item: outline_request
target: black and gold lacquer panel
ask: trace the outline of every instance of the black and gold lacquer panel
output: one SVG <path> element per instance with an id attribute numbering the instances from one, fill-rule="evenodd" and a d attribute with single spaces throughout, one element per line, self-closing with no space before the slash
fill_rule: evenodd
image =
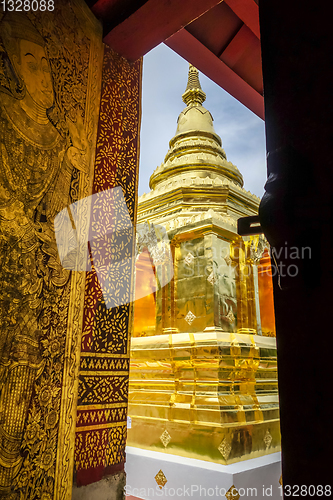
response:
<path id="1" fill-rule="evenodd" d="M 87 274 L 84 309 L 75 447 L 75 477 L 77 486 L 91 483 L 122 468 L 125 461 L 125 450 L 127 431 L 127 416 L 130 346 L 130 332 L 133 319 L 133 305 L 128 300 L 134 285 L 133 279 L 135 259 L 133 232 L 120 231 L 121 237 L 111 237 L 108 244 L 112 257 L 108 271 L 110 278 L 108 286 L 101 287 L 94 268 Z M 136 219 L 141 101 L 142 60 L 131 64 L 117 54 L 110 47 L 105 47 L 103 63 L 102 85 L 93 192 L 98 193 L 120 187 L 125 202 L 128 219 L 133 227 Z M 97 234 L 107 228 L 116 235 L 114 219 L 118 218 L 121 226 L 122 217 L 113 206 L 106 210 L 101 206 L 95 205 L 91 215 L 91 223 Z M 99 245 L 94 248 L 96 261 L 102 261 L 106 242 L 102 237 Z M 107 299 L 115 306 L 107 308 Z"/>

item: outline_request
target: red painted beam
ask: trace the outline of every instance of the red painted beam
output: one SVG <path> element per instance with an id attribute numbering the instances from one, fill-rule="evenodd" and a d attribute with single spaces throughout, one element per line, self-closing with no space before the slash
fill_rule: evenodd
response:
<path id="1" fill-rule="evenodd" d="M 260 41 L 244 23 L 242 27 L 220 55 L 220 59 L 230 68 L 242 78 L 259 93 L 263 95 L 263 84 Z"/>
<path id="2" fill-rule="evenodd" d="M 241 29 L 240 29 L 221 54 L 220 57 L 231 69 L 243 55 L 247 48 L 248 44 L 252 42 L 253 35 L 244 23 Z"/>
<path id="3" fill-rule="evenodd" d="M 103 24 L 104 34 L 108 33 L 116 26 L 132 15 L 136 11 L 145 3 L 145 0 L 85 0 L 87 1 L 94 2 L 91 9 L 94 14 Z"/>
<path id="4" fill-rule="evenodd" d="M 259 40 L 260 38 L 259 15 L 259 8 L 254 0 L 224 0 L 225 2 L 233 11 L 251 30 L 257 37 Z"/>
<path id="5" fill-rule="evenodd" d="M 115 6 L 120 4 L 120 0 L 97 0 L 94 5 L 93 4 L 92 10 L 97 17 L 100 17 L 107 16 Z"/>
<path id="6" fill-rule="evenodd" d="M 206 47 L 185 29 L 183 29 L 166 40 L 165 43 L 167 45 L 181 56 L 191 63 L 212 80 L 261 118 L 264 119 L 264 97 L 255 90 Z"/>
<path id="7" fill-rule="evenodd" d="M 222 1 L 220 0 L 149 0 L 140 7 L 140 8 L 110 31 L 105 37 L 103 41 L 117 52 L 130 61 L 135 61 L 160 43 L 209 10 Z M 99 2 L 105 2 L 105 0 L 101 0 L 94 6 L 94 10 L 98 9 Z"/>

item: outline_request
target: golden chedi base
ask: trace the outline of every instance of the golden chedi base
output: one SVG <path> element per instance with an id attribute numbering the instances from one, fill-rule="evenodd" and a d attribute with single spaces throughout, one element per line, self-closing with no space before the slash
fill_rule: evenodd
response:
<path id="1" fill-rule="evenodd" d="M 132 339 L 129 403 L 129 415 L 132 421 L 128 432 L 127 445 L 131 446 L 224 464 L 228 464 L 280 451 L 280 435 L 277 378 L 276 347 L 275 338 L 249 334 L 224 332 L 218 329 L 211 329 L 200 333 L 175 333 Z"/>

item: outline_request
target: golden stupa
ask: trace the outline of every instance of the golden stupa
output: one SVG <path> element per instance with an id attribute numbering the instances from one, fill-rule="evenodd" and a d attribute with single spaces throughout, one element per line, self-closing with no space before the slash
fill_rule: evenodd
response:
<path id="1" fill-rule="evenodd" d="M 127 444 L 136 447 L 227 464 L 279 451 L 280 443 L 276 348 L 272 286 L 268 245 L 263 236 L 240 237 L 237 233 L 238 217 L 257 214 L 260 199 L 243 189 L 243 178 L 237 167 L 227 160 L 220 137 L 214 131 L 212 114 L 202 106 L 206 96 L 201 88 L 197 69 L 190 65 L 187 88 L 182 97 L 186 105 L 178 119 L 177 130 L 164 161 L 150 177 L 151 192 L 140 197 L 138 211 L 139 254 L 136 265 L 136 296 L 131 353 L 129 412 L 131 419 Z M 168 238 L 172 265 L 166 265 L 165 252 L 165 234 Z"/>

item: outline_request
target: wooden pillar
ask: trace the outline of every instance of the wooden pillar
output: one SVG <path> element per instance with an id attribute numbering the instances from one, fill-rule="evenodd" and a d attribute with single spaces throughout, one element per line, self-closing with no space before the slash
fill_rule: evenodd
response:
<path id="1" fill-rule="evenodd" d="M 304 485 L 302 497 L 327 495 L 332 484 L 331 461 L 333 442 L 329 404 L 332 392 L 331 374 L 332 354 L 331 318 L 333 266 L 331 252 L 333 237 L 333 148 L 332 53 L 333 32 L 325 0 L 320 0 L 310 5 L 299 2 L 261 0 L 259 5 L 260 15 L 268 160 L 268 180 L 265 187 L 266 193 L 260 207 L 260 219 L 268 240 L 275 248 L 275 265 L 281 273 L 274 278 L 274 295 L 276 318 L 282 445 L 282 458 L 284 493 L 286 498 L 291 489 L 291 496 Z"/>

